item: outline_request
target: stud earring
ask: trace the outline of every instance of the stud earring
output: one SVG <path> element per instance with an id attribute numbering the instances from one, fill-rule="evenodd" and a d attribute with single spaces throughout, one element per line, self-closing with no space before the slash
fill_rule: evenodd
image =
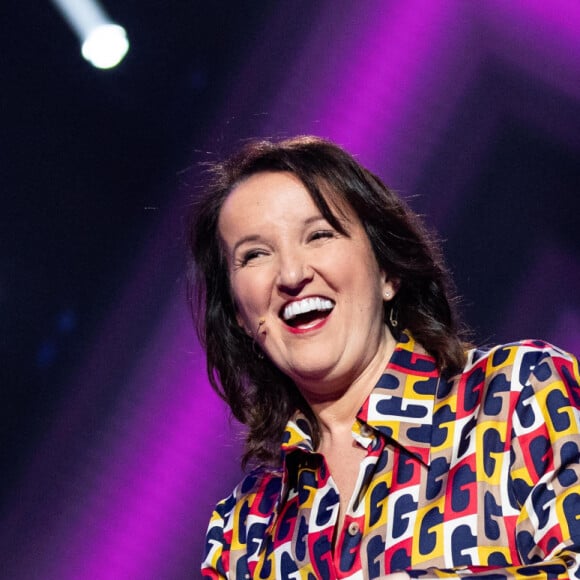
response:
<path id="1" fill-rule="evenodd" d="M 385 299 L 389 300 L 391 296 L 390 292 L 389 291 L 385 291 L 384 294 Z"/>

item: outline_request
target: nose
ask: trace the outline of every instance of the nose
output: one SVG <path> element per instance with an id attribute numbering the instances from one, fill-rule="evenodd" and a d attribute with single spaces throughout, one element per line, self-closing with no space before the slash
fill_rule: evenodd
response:
<path id="1" fill-rule="evenodd" d="M 287 294 L 296 295 L 313 279 L 313 270 L 308 264 L 302 252 L 298 251 L 280 253 L 278 278 L 277 283 L 279 290 Z"/>

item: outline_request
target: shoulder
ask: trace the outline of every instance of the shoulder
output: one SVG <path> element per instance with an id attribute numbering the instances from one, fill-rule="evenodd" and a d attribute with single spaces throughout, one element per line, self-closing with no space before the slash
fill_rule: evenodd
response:
<path id="1" fill-rule="evenodd" d="M 486 384 L 486 391 L 510 391 L 521 398 L 543 394 L 540 398 L 545 402 L 545 397 L 555 390 L 561 393 L 560 397 L 576 408 L 580 408 L 580 376 L 577 359 L 571 354 L 545 341 L 528 339 L 487 348 L 478 348 L 468 351 L 467 364 L 462 374 L 463 384 Z M 558 396 L 552 395 L 552 401 Z"/>
<path id="2" fill-rule="evenodd" d="M 214 514 L 225 520 L 231 518 L 233 513 L 240 513 L 241 505 L 251 508 L 252 514 L 268 516 L 274 511 L 279 499 L 282 483 L 282 471 L 274 468 L 261 466 L 253 470 L 244 477 L 229 496 L 218 503 Z"/>
<path id="3" fill-rule="evenodd" d="M 545 341 L 534 339 L 528 339 L 515 342 L 488 347 L 475 348 L 467 352 L 466 371 L 476 368 L 484 369 L 489 372 L 510 370 L 512 374 L 517 371 L 520 379 L 529 378 L 530 374 L 541 376 L 564 370 L 574 370 L 574 366 L 578 364 L 574 356 L 555 346 Z"/>
<path id="4" fill-rule="evenodd" d="M 205 555 L 202 564 L 202 573 L 204 577 L 217 578 L 225 578 L 228 570 L 233 569 L 234 563 L 241 557 L 242 567 L 248 556 L 246 552 L 248 545 L 258 550 L 273 518 L 280 500 L 280 492 L 282 485 L 281 471 L 262 467 L 251 471 L 236 487 L 230 496 L 218 503 L 211 517 L 207 531 L 205 545 Z"/>
<path id="5" fill-rule="evenodd" d="M 525 339 L 504 344 L 474 348 L 468 351 L 468 356 L 470 360 L 476 361 L 482 358 L 487 358 L 492 357 L 500 362 L 511 353 L 529 353 L 538 357 L 544 356 L 569 357 L 573 356 L 558 347 L 543 340 L 537 339 Z"/>

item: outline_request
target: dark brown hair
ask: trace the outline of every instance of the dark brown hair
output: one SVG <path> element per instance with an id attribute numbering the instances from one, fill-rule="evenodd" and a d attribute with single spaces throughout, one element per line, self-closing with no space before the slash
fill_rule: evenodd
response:
<path id="1" fill-rule="evenodd" d="M 438 243 L 404 201 L 385 186 L 380 179 L 363 167 L 349 154 L 333 143 L 316 137 L 302 136 L 277 142 L 257 141 L 246 144 L 240 151 L 228 159 L 211 167 L 207 186 L 194 202 L 189 238 L 192 259 L 190 293 L 190 301 L 197 325 L 198 336 L 207 353 L 207 370 L 212 386 L 228 404 L 234 416 L 248 427 L 244 464 L 251 459 L 258 462 L 275 463 L 279 460 L 279 448 L 283 431 L 290 416 L 297 408 L 305 413 L 313 428 L 314 446 L 318 445 L 320 436 L 317 422 L 310 408 L 292 381 L 265 357 L 261 358 L 253 340 L 238 325 L 228 277 L 228 269 L 219 238 L 218 220 L 222 204 L 234 187 L 250 175 L 267 171 L 290 172 L 301 180 L 324 217 L 338 232 L 346 232 L 328 202 L 329 195 L 336 196 L 353 208 L 367 233 L 380 268 L 401 283 L 396 296 L 389 304 L 397 313 L 398 325 L 393 329 L 386 309 L 383 318 L 397 338 L 399 329 L 408 329 L 419 343 L 435 358 L 440 369 L 447 376 L 459 371 L 465 363 L 464 346 L 453 305 L 452 284 L 443 263 Z"/>

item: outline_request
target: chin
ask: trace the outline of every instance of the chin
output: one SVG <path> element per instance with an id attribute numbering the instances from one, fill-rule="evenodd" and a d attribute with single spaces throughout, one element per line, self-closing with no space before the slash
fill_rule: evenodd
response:
<path id="1" fill-rule="evenodd" d="M 303 366 L 299 369 L 294 368 L 291 373 L 288 373 L 297 385 L 298 387 L 303 386 L 307 387 L 311 390 L 318 390 L 316 389 L 326 390 L 337 382 L 337 378 L 334 376 L 335 366 L 328 366 L 322 367 L 319 363 L 311 366 Z"/>
<path id="2" fill-rule="evenodd" d="M 304 379 L 311 379 L 319 380 L 324 378 L 330 369 L 321 366 L 319 362 L 311 364 L 313 365 L 304 364 L 302 360 L 300 366 L 290 366 L 286 365 L 281 368 L 282 372 L 283 372 L 292 378 L 297 380 Z"/>

